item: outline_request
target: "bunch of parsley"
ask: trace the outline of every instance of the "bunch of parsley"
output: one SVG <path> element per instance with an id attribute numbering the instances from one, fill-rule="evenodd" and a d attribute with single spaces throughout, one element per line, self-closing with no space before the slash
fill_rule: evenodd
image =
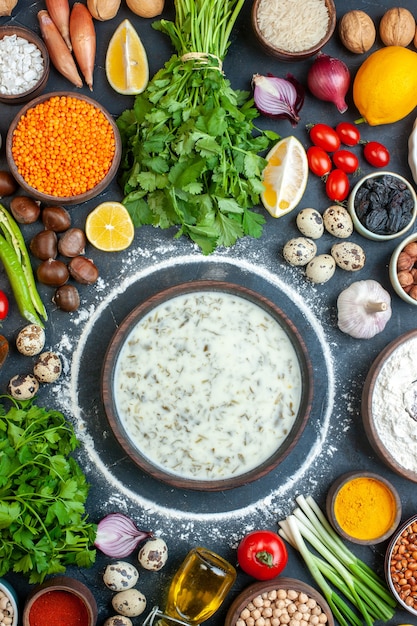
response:
<path id="1" fill-rule="evenodd" d="M 85 504 L 89 488 L 82 470 L 71 454 L 79 444 L 72 427 L 62 413 L 41 408 L 28 401 L 19 403 L 12 400 L 12 406 L 7 410 L 4 404 L 0 404 L 0 577 L 9 571 L 20 572 L 29 576 L 29 583 L 41 583 L 48 574 L 63 573 L 67 566 L 90 567 L 95 561 L 94 541 L 97 526 L 86 521 Z"/>
<path id="2" fill-rule="evenodd" d="M 260 155 L 278 136 L 274 133 L 256 131 L 253 121 L 259 114 L 248 92 L 233 90 L 222 70 L 222 63 L 229 45 L 230 33 L 245 0 L 175 0 L 175 21 L 161 20 L 153 24 L 154 28 L 169 35 L 176 52 L 156 74 L 142 94 L 136 96 L 133 108 L 123 112 L 117 121 L 122 138 L 123 150 L 121 169 L 121 182 L 125 196 L 123 201 L 137 227 L 148 223 L 163 228 L 177 226 L 176 237 L 186 235 L 199 246 L 204 254 L 212 253 L 218 246 L 230 246 L 245 235 L 261 237 L 265 218 L 251 209 L 258 203 L 263 190 L 262 177 L 265 161 Z"/>

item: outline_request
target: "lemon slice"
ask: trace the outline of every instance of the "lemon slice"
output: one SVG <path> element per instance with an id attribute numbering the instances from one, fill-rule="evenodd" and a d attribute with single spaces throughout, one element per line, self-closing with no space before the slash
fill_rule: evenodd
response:
<path id="1" fill-rule="evenodd" d="M 112 88 L 117 92 L 124 95 L 133 95 L 138 94 L 144 91 L 149 81 L 149 69 L 147 55 L 145 49 L 137 32 L 129 20 L 125 19 L 117 28 L 110 40 L 106 55 L 105 66 L 107 79 Z"/>
<path id="2" fill-rule="evenodd" d="M 273 217 L 281 217 L 295 208 L 300 202 L 306 188 L 308 176 L 308 163 L 305 149 L 297 138 L 292 135 L 279 141 L 266 156 L 267 164 L 262 174 L 264 190 L 261 195 L 261 199 L 264 206 Z"/>
<path id="3" fill-rule="evenodd" d="M 98 249 L 109 252 L 114 252 L 123 250 L 130 246 L 134 237 L 134 226 L 131 218 L 127 210 L 123 204 L 113 201 L 106 201 L 97 206 L 87 217 L 85 227 L 85 233 L 88 240 L 92 245 Z"/>

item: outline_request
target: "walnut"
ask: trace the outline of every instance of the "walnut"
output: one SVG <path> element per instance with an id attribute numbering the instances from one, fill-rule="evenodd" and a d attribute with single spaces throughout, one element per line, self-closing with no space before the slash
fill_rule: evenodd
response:
<path id="1" fill-rule="evenodd" d="M 407 9 L 399 7 L 392 7 L 385 12 L 380 22 L 379 29 L 379 34 L 383 43 L 387 46 L 393 45 L 407 47 L 414 39 L 416 31 L 416 22 L 412 13 Z"/>
<path id="2" fill-rule="evenodd" d="M 87 0 L 87 7 L 94 18 L 100 21 L 106 21 L 111 19 L 116 16 L 121 4 L 121 0 Z"/>
<path id="3" fill-rule="evenodd" d="M 351 52 L 359 54 L 366 52 L 373 46 L 376 36 L 376 29 L 373 21 L 369 15 L 363 11 L 359 10 L 353 10 L 344 14 L 339 23 L 339 35 L 344 46 Z"/>

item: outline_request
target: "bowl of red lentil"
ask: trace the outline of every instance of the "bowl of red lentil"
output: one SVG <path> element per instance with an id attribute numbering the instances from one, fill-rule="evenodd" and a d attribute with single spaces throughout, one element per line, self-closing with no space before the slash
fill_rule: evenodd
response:
<path id="1" fill-rule="evenodd" d="M 98 610 L 95 599 L 89 588 L 78 580 L 68 576 L 56 576 L 35 587 L 29 595 L 23 608 L 22 626 L 48 626 L 78 624 L 85 626 L 96 626 Z"/>
<path id="2" fill-rule="evenodd" d="M 327 602 L 317 590 L 300 580 L 284 577 L 278 577 L 267 582 L 263 581 L 252 584 L 240 593 L 235 599 L 228 610 L 225 621 L 225 626 L 250 626 L 254 624 L 268 623 L 272 626 L 295 623 L 296 620 L 307 625 L 317 626 L 321 625 L 334 626 L 334 619 Z"/>
<path id="3" fill-rule="evenodd" d="M 48 51 L 42 39 L 34 32 L 26 27 L 15 25 L 0 26 L 0 102 L 7 104 L 22 104 L 31 100 L 41 94 L 45 87 L 49 76 L 50 68 L 50 59 Z"/>
<path id="4" fill-rule="evenodd" d="M 400 605 L 406 610 L 417 617 L 417 514 L 405 521 L 393 537 L 387 549 L 385 559 L 385 574 L 387 583 L 391 592 Z"/>
<path id="5" fill-rule="evenodd" d="M 42 95 L 23 106 L 10 125 L 6 140 L 6 156 L 10 171 L 23 190 L 33 198 L 47 204 L 73 205 L 82 203 L 95 197 L 104 191 L 115 177 L 120 163 L 122 148 L 120 134 L 113 118 L 102 105 L 86 95 L 69 92 L 56 92 Z"/>

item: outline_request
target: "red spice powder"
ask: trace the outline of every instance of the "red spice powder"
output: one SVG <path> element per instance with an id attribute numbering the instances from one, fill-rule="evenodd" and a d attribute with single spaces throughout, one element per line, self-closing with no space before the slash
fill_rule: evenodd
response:
<path id="1" fill-rule="evenodd" d="M 33 604 L 29 613 L 29 620 L 30 626 L 88 626 L 88 613 L 84 602 L 76 595 L 63 590 L 56 590 L 43 593 Z"/>

